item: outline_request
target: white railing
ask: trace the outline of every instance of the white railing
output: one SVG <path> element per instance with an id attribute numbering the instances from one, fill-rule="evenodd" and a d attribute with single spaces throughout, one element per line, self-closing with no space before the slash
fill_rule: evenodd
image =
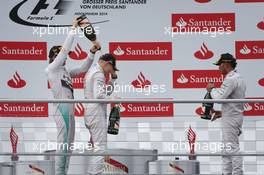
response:
<path id="1" fill-rule="evenodd" d="M 203 99 L 161 99 L 157 98 L 149 99 L 145 99 L 140 98 L 136 99 L 132 99 L 128 98 L 129 99 L 0 99 L 0 103 L 28 103 L 32 102 L 39 103 L 43 102 L 44 103 L 264 103 L 264 98 L 260 99 L 209 99 L 211 100 Z"/>

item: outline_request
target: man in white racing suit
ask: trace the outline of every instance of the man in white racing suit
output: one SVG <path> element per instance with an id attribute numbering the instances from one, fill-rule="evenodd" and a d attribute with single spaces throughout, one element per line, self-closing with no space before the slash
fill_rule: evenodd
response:
<path id="1" fill-rule="evenodd" d="M 116 67 L 116 61 L 115 57 L 111 54 L 105 54 L 100 57 L 98 63 L 94 64 L 89 70 L 86 75 L 85 80 L 85 84 L 84 95 L 86 99 L 104 99 L 111 95 L 114 89 L 114 82 L 117 78 L 116 71 L 119 71 Z M 107 146 L 107 104 L 97 103 L 88 103 L 85 107 L 85 114 L 84 121 L 85 119 L 85 124 L 90 133 L 91 137 L 91 141 L 93 145 L 94 149 L 93 148 L 93 153 L 104 154 Z M 104 169 L 104 156 L 92 156 L 88 157 L 87 174 L 101 174 Z M 110 73 L 112 78 L 106 83 L 106 76 Z"/>
<path id="2" fill-rule="evenodd" d="M 222 111 L 215 111 L 215 115 L 212 119 L 213 122 L 216 118 L 222 118 L 222 140 L 224 145 L 223 154 L 238 154 L 240 150 L 239 145 L 239 137 L 242 132 L 241 130 L 243 122 L 243 115 L 244 107 L 243 103 L 222 103 Z M 237 64 L 235 58 L 231 54 L 225 53 L 227 54 L 222 54 L 220 59 L 214 65 L 218 65 L 221 72 L 225 77 L 223 83 L 219 89 L 215 89 L 213 83 L 208 83 L 207 90 L 210 92 L 213 99 L 244 99 L 245 97 L 246 86 L 240 74 L 238 74 L 235 70 Z M 229 156 L 227 155 L 222 157 L 223 162 L 222 173 L 225 175 L 243 175 L 243 160 L 241 156 Z"/>
<path id="3" fill-rule="evenodd" d="M 78 76 L 82 73 L 86 73 L 92 64 L 94 59 L 94 53 L 99 49 L 97 49 L 99 45 L 95 46 L 95 44 L 91 49 L 89 55 L 81 66 L 68 70 L 67 70 L 65 66 L 67 58 L 69 52 L 74 39 L 74 35 L 76 34 L 76 28 L 78 25 L 78 21 L 74 19 L 73 25 L 65 41 L 62 46 L 54 46 L 50 49 L 49 56 L 49 64 L 45 70 L 48 80 L 50 86 L 55 99 L 72 99 L 74 98 L 72 82 L 71 78 Z M 53 113 L 57 128 L 57 153 L 69 153 L 72 151 L 69 149 L 74 141 L 75 129 L 74 108 L 74 104 L 64 103 L 56 103 L 53 107 L 54 113 Z M 66 175 L 68 169 L 69 163 L 69 156 L 56 156 L 55 160 L 56 164 L 55 169 L 57 175 Z"/>

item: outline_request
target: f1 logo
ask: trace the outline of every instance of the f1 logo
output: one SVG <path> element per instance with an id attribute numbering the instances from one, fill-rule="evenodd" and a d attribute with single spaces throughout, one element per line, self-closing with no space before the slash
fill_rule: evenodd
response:
<path id="1" fill-rule="evenodd" d="M 39 0 L 38 4 L 35 7 L 31 13 L 31 15 L 38 15 L 40 11 L 40 10 L 44 10 L 47 9 L 50 4 L 46 3 L 48 1 L 46 0 Z M 58 9 L 56 13 L 56 15 L 61 15 L 65 14 L 67 5 L 71 2 L 67 1 L 59 0 L 55 7 L 54 8 L 54 9 Z"/>

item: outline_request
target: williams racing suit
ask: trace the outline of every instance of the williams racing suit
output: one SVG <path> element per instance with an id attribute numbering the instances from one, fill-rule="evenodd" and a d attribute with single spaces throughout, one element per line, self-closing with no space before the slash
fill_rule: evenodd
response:
<path id="1" fill-rule="evenodd" d="M 243 122 L 243 115 L 244 105 L 241 103 L 222 103 L 222 138 L 224 146 L 223 153 L 226 154 L 236 154 L 240 152 L 239 143 L 239 135 L 242 133 L 241 130 Z M 220 88 L 218 89 L 212 89 L 211 93 L 212 99 L 244 99 L 245 97 L 246 86 L 240 74 L 235 71 L 230 71 L 226 76 Z M 223 175 L 243 175 L 243 161 L 242 157 L 238 156 L 223 156 Z"/>
<path id="2" fill-rule="evenodd" d="M 66 60 L 74 38 L 75 30 L 71 30 L 64 43 L 61 50 L 53 62 L 49 64 L 45 71 L 54 97 L 56 99 L 72 99 L 74 98 L 72 82 L 71 78 L 75 77 L 82 73 L 86 73 L 90 67 L 93 61 L 94 55 L 90 53 L 88 57 L 81 66 L 70 70 L 67 70 L 64 65 Z M 64 103 L 56 103 L 53 107 L 54 112 L 53 113 L 57 128 L 57 153 L 71 153 L 70 147 L 74 141 L 75 129 L 74 108 L 74 104 Z M 56 175 L 65 175 L 67 172 L 69 164 L 69 157 L 63 156 L 56 156 L 55 160 L 56 164 Z"/>
<path id="3" fill-rule="evenodd" d="M 88 103 L 85 107 L 85 114 L 84 121 L 85 119 L 85 124 L 90 133 L 91 137 L 91 141 L 94 147 L 93 149 L 93 153 L 104 154 L 107 146 L 107 104 L 97 103 Z M 111 95 L 114 89 L 114 83 L 115 79 L 111 79 L 106 85 L 106 80 L 103 69 L 98 63 L 91 67 L 86 75 L 85 80 L 85 84 L 84 95 L 86 99 L 104 99 Z M 87 164 L 87 174 L 101 174 L 104 170 L 104 156 L 92 156 L 88 157 Z"/>

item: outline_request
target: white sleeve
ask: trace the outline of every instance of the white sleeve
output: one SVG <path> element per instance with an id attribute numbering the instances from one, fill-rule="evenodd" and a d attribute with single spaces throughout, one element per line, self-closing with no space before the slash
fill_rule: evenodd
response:
<path id="1" fill-rule="evenodd" d="M 93 88 L 94 96 L 95 99 L 102 99 L 109 98 L 109 97 L 112 93 L 114 90 L 114 80 L 110 80 L 109 82 L 110 83 L 106 85 L 105 83 L 105 79 L 104 75 L 100 73 L 96 73 L 94 76 L 94 81 L 93 86 L 94 84 Z"/>
<path id="2" fill-rule="evenodd" d="M 234 79 L 226 78 L 222 84 L 220 88 L 216 89 L 212 89 L 211 94 L 212 98 L 215 99 L 227 99 L 230 94 L 232 93 L 235 88 L 235 81 Z"/>
<path id="3" fill-rule="evenodd" d="M 74 38 L 74 36 L 76 33 L 75 29 L 72 29 L 69 33 L 67 37 L 66 38 L 66 39 L 63 44 L 62 47 L 61 51 L 59 53 L 52 63 L 48 65 L 47 70 L 54 70 L 60 66 L 64 66 L 63 65 L 67 58 L 67 56 L 72 45 Z"/>
<path id="4" fill-rule="evenodd" d="M 94 56 L 96 56 L 90 52 L 89 53 L 88 58 L 86 58 L 86 59 L 82 65 L 78 67 L 74 68 L 69 71 L 71 77 L 73 77 L 77 76 L 82 73 L 86 73 L 88 71 L 92 64 L 94 60 Z"/>

